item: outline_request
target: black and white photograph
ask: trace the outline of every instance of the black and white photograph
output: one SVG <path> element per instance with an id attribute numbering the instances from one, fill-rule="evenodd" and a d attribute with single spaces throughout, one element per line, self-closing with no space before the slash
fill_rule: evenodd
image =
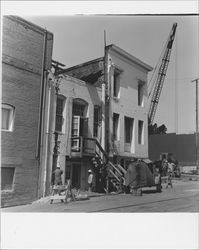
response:
<path id="1" fill-rule="evenodd" d="M 86 1 L 74 2 L 73 12 L 69 11 L 71 1 L 60 1 L 53 11 L 45 12 L 44 6 L 55 4 L 52 0 L 40 5 L 40 1 L 32 1 L 32 13 L 26 2 L 27 11 L 6 13 L 2 15 L 1 35 L 2 51 L 1 77 L 2 81 L 1 90 L 1 214 L 4 225 L 1 233 L 5 239 L 2 243 L 2 249 L 16 249 L 14 243 L 19 232 L 18 249 L 37 249 L 35 243 L 30 244 L 31 235 L 23 243 L 19 221 L 24 233 L 30 227 L 33 234 L 37 223 L 36 235 L 41 234 L 37 243 L 40 249 L 194 249 L 198 249 L 199 175 L 199 128 L 198 124 L 199 42 L 199 18 L 197 1 L 176 1 L 176 3 L 187 3 L 190 8 L 181 13 L 177 8 L 172 13 L 165 11 L 134 11 L 127 8 L 135 1 L 126 1 L 126 7 L 119 1 L 108 1 L 106 10 L 96 9 L 106 3 L 102 1 Z M 18 226 L 12 230 L 13 214 Z M 82 6 L 82 11 L 74 10 L 78 4 Z M 48 227 L 52 227 L 52 233 L 48 234 Z M 94 6 L 94 11 L 88 9 L 90 5 Z M 10 233 L 13 240 L 7 240 Z M 165 238 L 165 243 L 157 241 Z M 55 233 L 56 242 L 52 239 Z M 111 10 L 111 4 L 116 6 Z M 48 245 L 48 240 L 54 244 Z M 169 231 L 166 236 L 164 230 Z"/>

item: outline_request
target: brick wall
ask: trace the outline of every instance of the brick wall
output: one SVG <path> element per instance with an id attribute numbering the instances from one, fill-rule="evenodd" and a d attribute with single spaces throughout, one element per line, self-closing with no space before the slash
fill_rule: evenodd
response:
<path id="1" fill-rule="evenodd" d="M 13 105 L 15 109 L 14 127 L 12 132 L 2 131 L 2 167 L 15 167 L 15 173 L 13 183 L 13 190 L 5 191 L 2 192 L 2 205 L 6 206 L 22 204 L 33 200 L 37 198 L 39 174 L 42 167 L 39 160 L 36 157 L 37 153 L 38 133 L 40 109 L 40 99 L 42 83 L 42 61 L 44 42 L 44 31 L 20 18 L 7 16 L 3 18 L 3 42 L 2 57 L 3 61 L 2 70 L 2 103 L 7 103 Z M 47 45 L 46 62 L 45 68 L 49 70 L 51 62 L 53 35 L 48 33 L 49 41 Z"/>
<path id="2" fill-rule="evenodd" d="M 181 134 L 169 133 L 171 134 L 159 135 L 150 135 L 149 138 L 149 158 L 152 160 L 156 160 L 160 158 L 160 154 L 163 153 L 172 153 L 175 159 L 177 159 L 181 165 L 189 166 L 190 165 L 191 166 L 196 164 L 196 153 L 195 138 L 195 134 Z"/>

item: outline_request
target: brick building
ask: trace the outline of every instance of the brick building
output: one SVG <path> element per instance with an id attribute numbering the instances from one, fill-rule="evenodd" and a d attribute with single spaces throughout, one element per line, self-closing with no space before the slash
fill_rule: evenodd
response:
<path id="1" fill-rule="evenodd" d="M 182 134 L 171 133 L 167 134 L 163 134 L 151 135 L 149 137 L 149 158 L 152 160 L 156 160 L 160 159 L 161 154 L 166 154 L 171 153 L 176 160 L 178 160 L 180 166 L 196 166 L 196 138 L 195 134 Z"/>
<path id="2" fill-rule="evenodd" d="M 58 163 L 64 173 L 63 178 L 64 183 L 68 179 L 72 179 L 72 185 L 83 189 L 87 188 L 88 169 L 92 169 L 95 177 L 95 187 L 97 187 L 100 179 L 101 169 L 107 169 L 109 177 L 118 183 L 120 183 L 125 172 L 125 169 L 132 157 L 144 158 L 148 158 L 148 121 L 147 98 L 147 74 L 152 68 L 146 64 L 115 45 L 108 45 L 105 50 L 105 56 L 70 68 L 58 71 L 55 77 L 60 78 L 60 88 L 57 97 L 56 120 L 55 130 L 57 133 L 57 141 L 59 145 L 59 153 L 54 156 L 54 169 Z M 53 120 L 53 111 L 51 114 Z"/>
<path id="3" fill-rule="evenodd" d="M 47 131 L 48 128 L 47 121 L 50 93 L 49 88 L 48 71 L 51 67 L 51 61 L 53 41 L 53 34 L 21 18 L 14 16 L 3 16 L 2 45 L 2 109 L 1 158 L 1 192 L 2 206 L 16 205 L 26 203 L 34 200 L 42 196 L 45 192 L 45 185 L 46 149 L 46 143 L 48 142 Z"/>

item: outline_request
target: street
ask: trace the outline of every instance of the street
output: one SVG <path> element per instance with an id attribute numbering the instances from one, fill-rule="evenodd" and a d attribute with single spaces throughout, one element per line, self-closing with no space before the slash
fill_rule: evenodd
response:
<path id="1" fill-rule="evenodd" d="M 173 188 L 166 188 L 164 183 L 163 188 L 161 193 L 156 193 L 153 188 L 145 188 L 142 196 L 134 196 L 130 194 L 122 194 L 100 195 L 96 197 L 92 197 L 88 200 L 80 201 L 70 202 L 66 204 L 60 202 L 60 200 L 54 201 L 52 205 L 50 202 L 49 197 L 40 200 L 27 205 L 16 206 L 12 207 L 2 208 L 1 212 L 66 212 L 64 213 L 73 212 L 92 212 L 96 213 L 119 212 L 123 212 L 125 213 L 134 212 L 199 212 L 199 185 L 198 181 L 178 180 L 173 180 Z"/>

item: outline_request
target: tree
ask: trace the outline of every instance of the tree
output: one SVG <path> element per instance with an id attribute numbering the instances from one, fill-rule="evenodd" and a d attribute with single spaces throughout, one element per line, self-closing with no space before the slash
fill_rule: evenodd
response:
<path id="1" fill-rule="evenodd" d="M 148 127 L 148 131 L 149 135 L 156 134 L 166 134 L 167 129 L 165 125 L 163 123 L 162 125 L 158 127 L 156 123 L 152 125 L 151 123 Z"/>

